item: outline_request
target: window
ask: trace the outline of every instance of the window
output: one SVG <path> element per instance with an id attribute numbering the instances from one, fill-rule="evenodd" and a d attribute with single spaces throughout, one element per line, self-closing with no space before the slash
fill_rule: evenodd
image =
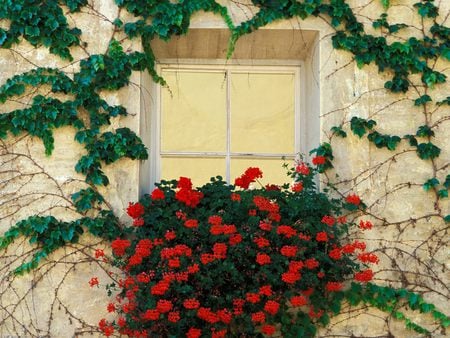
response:
<path id="1" fill-rule="evenodd" d="M 286 177 L 282 164 L 293 160 L 300 149 L 300 68 L 296 66 L 285 67 L 249 66 L 197 66 L 165 65 L 159 70 L 169 86 L 158 88 L 158 112 L 155 125 L 153 148 L 156 174 L 155 180 L 177 178 L 181 176 L 191 177 L 195 186 L 207 182 L 211 176 L 220 175 L 231 183 L 249 166 L 259 166 L 264 174 L 264 182 L 277 183 L 285 183 Z"/>

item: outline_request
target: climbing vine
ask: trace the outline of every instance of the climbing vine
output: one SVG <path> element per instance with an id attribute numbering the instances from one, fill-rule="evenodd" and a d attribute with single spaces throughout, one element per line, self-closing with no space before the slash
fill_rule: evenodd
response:
<path id="1" fill-rule="evenodd" d="M 164 80 L 156 71 L 156 59 L 149 42 L 156 38 L 167 40 L 188 32 L 192 16 L 201 11 L 214 13 L 222 17 L 231 32 L 227 56 L 232 56 L 236 44 L 240 37 L 251 33 L 277 20 L 297 18 L 301 20 L 314 17 L 325 20 L 336 31 L 331 37 L 333 48 L 350 53 L 359 69 L 372 64 L 387 78 L 384 89 L 397 95 L 407 95 L 415 112 L 419 110 L 423 113 L 424 123 L 406 135 L 385 134 L 375 116 L 367 117 L 354 116 L 331 128 L 330 142 L 325 142 L 312 151 L 318 156 L 323 156 L 326 161 L 318 166 L 318 171 L 329 177 L 333 159 L 332 143 L 333 137 L 350 138 L 350 132 L 380 148 L 395 152 L 401 148 L 432 165 L 431 175 L 417 184 L 433 198 L 434 212 L 427 217 L 433 217 L 446 224 L 450 222 L 446 201 L 450 187 L 449 163 L 438 162 L 443 151 L 435 140 L 441 126 L 448 120 L 448 115 L 433 121 L 432 115 L 442 109 L 449 109 L 450 97 L 433 97 L 432 90 L 448 84 L 445 72 L 437 70 L 436 63 L 450 61 L 450 28 L 445 25 L 449 13 L 440 13 L 438 4 L 432 0 L 423 0 L 414 4 L 413 8 L 422 25 L 418 34 L 404 38 L 404 33 L 417 28 L 404 23 L 391 22 L 388 10 L 395 1 L 380 1 L 385 10 L 372 24 L 374 32 L 370 33 L 347 2 L 343 0 L 251 0 L 257 12 L 245 21 L 235 25 L 227 7 L 213 0 L 187 0 L 183 1 L 155 0 L 114 0 L 119 9 L 117 17 L 109 20 L 115 28 L 105 53 L 89 54 L 80 27 L 73 27 L 71 17 L 89 10 L 100 15 L 88 0 L 5 0 L 0 3 L 0 48 L 11 50 L 21 44 L 28 43 L 33 47 L 42 47 L 68 64 L 75 60 L 74 55 L 86 54 L 72 75 L 63 68 L 33 65 L 33 69 L 6 79 L 0 87 L 0 104 L 10 104 L 27 95 L 31 99 L 25 106 L 0 114 L 0 138 L 5 142 L 28 135 L 42 140 L 45 156 L 51 156 L 55 148 L 54 131 L 67 126 L 75 128 L 75 141 L 84 149 L 73 169 L 85 180 L 76 182 L 83 186 L 68 196 L 61 194 L 74 220 L 63 220 L 51 215 L 33 215 L 18 221 L 0 237 L 0 249 L 6 249 L 23 235 L 36 248 L 28 260 L 14 266 L 15 273 L 21 274 L 39 267 L 51 253 L 60 248 L 76 244 L 85 232 L 110 241 L 127 231 L 100 191 L 110 183 L 104 168 L 121 159 L 144 160 L 148 158 L 147 151 L 140 138 L 129 128 L 113 128 L 112 122 L 129 114 L 124 106 L 109 104 L 102 94 L 117 91 L 130 85 L 133 71 L 148 72 L 154 81 L 164 85 Z M 29 155 L 7 150 L 3 155 L 32 161 Z M 126 41 L 139 42 L 143 47 L 136 51 L 124 48 Z M 336 178 L 334 184 L 337 190 L 349 182 Z M 386 219 L 372 215 L 381 224 L 387 223 Z M 37 164 L 33 164 L 43 176 L 46 172 Z M 366 173 L 362 173 L 354 182 L 363 181 Z M 447 224 L 439 236 L 444 237 L 448 229 Z M 58 182 L 54 182 L 61 193 L 63 189 Z M 361 292 L 380 292 L 367 290 Z"/>

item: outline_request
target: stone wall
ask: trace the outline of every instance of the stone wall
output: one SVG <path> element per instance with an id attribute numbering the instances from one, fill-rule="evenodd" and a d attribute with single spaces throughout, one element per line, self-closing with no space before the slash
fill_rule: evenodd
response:
<path id="1" fill-rule="evenodd" d="M 309 129 L 304 139 L 310 149 L 319 141 L 331 143 L 335 157 L 334 168 L 324 179 L 332 179 L 342 193 L 354 192 L 361 196 L 368 206 L 366 218 L 374 221 L 374 229 L 363 236 L 370 250 L 374 250 L 380 257 L 374 280 L 379 284 L 403 287 L 422 293 L 426 299 L 448 313 L 450 276 L 448 272 L 448 226 L 439 215 L 450 213 L 449 199 L 438 200 L 434 194 L 423 189 L 422 184 L 435 174 L 443 182 L 450 166 L 450 114 L 448 106 L 435 107 L 426 117 L 413 103 L 418 91 L 423 92 L 419 78 L 414 79 L 417 86 L 406 94 L 390 94 L 383 87 L 391 74 L 381 73 L 372 65 L 359 69 L 349 53 L 333 49 L 330 37 L 335 30 L 321 17 L 275 22 L 266 29 L 286 30 L 286 40 L 292 31 L 313 31 L 318 34 L 304 57 L 306 89 L 308 93 L 305 114 L 314 127 Z M 96 326 L 100 318 L 105 317 L 108 298 L 103 288 L 89 288 L 88 280 L 97 275 L 102 285 L 111 282 L 108 272 L 109 267 L 94 258 L 95 248 L 107 248 L 107 243 L 85 235 L 79 244 L 67 246 L 53 254 L 35 270 L 23 276 L 13 276 L 12 269 L 31 257 L 33 247 L 23 240 L 19 240 L 5 251 L 0 252 L 0 337 L 72 337 L 99 336 Z M 74 140 L 74 128 L 64 127 L 55 132 L 55 149 L 51 157 L 45 157 L 42 142 L 25 134 L 0 141 L 0 234 L 18 221 L 33 214 L 53 215 L 63 219 L 72 219 L 78 216 L 69 196 L 83 185 L 84 178 L 74 172 L 74 165 L 84 150 Z M 80 60 L 94 53 L 104 53 L 114 32 L 112 21 L 118 16 L 123 16 L 112 0 L 94 0 L 81 13 L 69 14 L 69 24 L 81 28 L 85 47 L 72 48 L 75 62 L 64 62 L 43 48 L 36 49 L 24 41 L 10 49 L 0 49 L 0 85 L 10 77 L 38 66 L 57 67 L 70 74 L 78 69 Z M 441 148 L 441 155 L 433 161 L 419 159 L 414 150 L 405 141 L 393 152 L 377 148 L 365 138 L 360 139 L 349 132 L 346 139 L 335 137 L 330 131 L 331 126 L 342 125 L 349 130 L 349 122 L 352 116 L 375 119 L 379 133 L 400 135 L 413 134 L 428 119 L 436 134 L 434 143 Z M 319 337 L 415 337 L 420 335 L 404 330 L 404 325 L 382 313 L 370 309 L 349 307 L 326 328 L 320 331 Z M 129 201 L 136 200 L 142 191 L 148 191 L 148 165 L 129 160 L 122 160 L 105 168 L 111 184 L 101 191 L 124 222 L 128 222 L 124 210 Z M 126 126 L 139 133 L 146 141 L 149 118 L 149 102 L 155 101 L 148 76 L 134 72 L 130 86 L 118 92 L 101 93 L 109 103 L 125 105 L 131 115 L 114 119 L 112 127 Z M 391 20 L 412 25 L 395 36 L 387 36 L 392 40 L 419 35 L 423 24 L 412 5 L 416 1 L 394 0 L 388 11 Z M 367 31 L 378 35 L 370 25 L 383 11 L 380 1 L 355 0 L 350 2 L 359 20 L 364 23 Z M 258 10 L 245 2 L 223 1 L 228 7 L 235 23 L 246 20 Z M 48 87 L 31 88 L 22 96 L 8 102 L 0 107 L 1 114 L 27 105 L 36 92 L 47 93 Z M 198 29 L 226 28 L 221 18 L 210 14 L 195 14 L 191 27 Z M 449 25 L 450 1 L 436 1 L 440 8 L 439 22 Z M 449 95 L 448 82 L 431 91 L 436 101 Z M 424 315 L 410 314 L 412 319 L 435 331 L 431 318 Z M 434 67 L 450 77 L 449 63 L 439 60 Z M 124 49 L 139 49 L 138 42 L 124 40 Z M 433 337 L 445 337 L 445 332 L 433 331 Z"/>

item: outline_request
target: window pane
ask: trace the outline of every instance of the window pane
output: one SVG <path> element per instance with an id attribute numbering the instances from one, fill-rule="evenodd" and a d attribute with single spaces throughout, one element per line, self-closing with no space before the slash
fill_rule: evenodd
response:
<path id="1" fill-rule="evenodd" d="M 295 153 L 295 121 L 294 116 L 295 106 L 294 102 L 295 86 L 295 74 L 245 73 L 237 73 L 233 72 L 231 76 L 231 152 L 256 153 Z"/>
<path id="2" fill-rule="evenodd" d="M 258 180 L 264 185 L 269 184 L 276 184 L 280 185 L 285 183 L 289 183 L 293 180 L 286 175 L 286 169 L 281 166 L 285 163 L 288 163 L 290 166 L 294 159 L 290 159 L 282 160 L 284 159 L 251 158 L 235 158 L 231 160 L 231 182 L 229 182 L 233 184 L 235 179 L 243 174 L 246 169 L 250 167 L 256 167 L 260 168 L 263 173 L 263 178 Z"/>
<path id="3" fill-rule="evenodd" d="M 226 151 L 226 130 L 227 126 L 226 107 L 226 81 L 224 72 L 174 71 L 163 70 L 162 75 L 167 82 L 168 88 L 162 88 L 161 125 L 161 151 L 189 151 L 193 152 L 216 151 Z"/>
<path id="4" fill-rule="evenodd" d="M 219 175 L 225 179 L 225 171 L 226 165 L 225 158 L 209 158 L 201 157 L 203 158 L 183 157 L 163 157 L 161 160 L 161 179 L 171 180 L 172 179 L 177 179 L 182 176 L 191 178 L 194 186 L 199 186 L 209 182 L 210 178 Z"/>

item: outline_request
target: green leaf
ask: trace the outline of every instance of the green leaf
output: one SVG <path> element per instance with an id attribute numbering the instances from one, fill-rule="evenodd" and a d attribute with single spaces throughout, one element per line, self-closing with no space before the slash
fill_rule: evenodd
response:
<path id="1" fill-rule="evenodd" d="M 388 0 L 381 0 L 382 6 L 383 4 L 384 9 L 388 9 L 390 5 L 390 1 Z"/>
<path id="2" fill-rule="evenodd" d="M 426 125 L 424 125 L 419 127 L 416 133 L 416 136 L 421 137 L 433 137 L 435 134 L 433 130 L 428 126 Z"/>
<path id="3" fill-rule="evenodd" d="M 438 190 L 438 194 L 439 198 L 448 198 L 448 190 L 446 189 L 440 189 L 442 190 Z"/>
<path id="4" fill-rule="evenodd" d="M 426 143 L 422 143 L 417 146 L 417 153 L 420 158 L 425 160 L 428 159 L 432 159 L 437 157 L 440 155 L 441 149 L 436 146 L 430 142 Z"/>
<path id="5" fill-rule="evenodd" d="M 414 101 L 414 105 L 417 106 L 423 105 L 427 103 L 427 102 L 431 102 L 432 100 L 430 96 L 426 94 L 421 96 L 417 99 Z"/>
<path id="6" fill-rule="evenodd" d="M 343 138 L 347 137 L 347 133 L 342 129 L 342 126 L 335 126 L 330 129 L 334 136 L 335 135 Z"/>
<path id="7" fill-rule="evenodd" d="M 428 191 L 439 184 L 440 183 L 438 179 L 436 178 L 432 178 L 428 180 L 423 184 L 423 189 L 426 191 Z"/>

